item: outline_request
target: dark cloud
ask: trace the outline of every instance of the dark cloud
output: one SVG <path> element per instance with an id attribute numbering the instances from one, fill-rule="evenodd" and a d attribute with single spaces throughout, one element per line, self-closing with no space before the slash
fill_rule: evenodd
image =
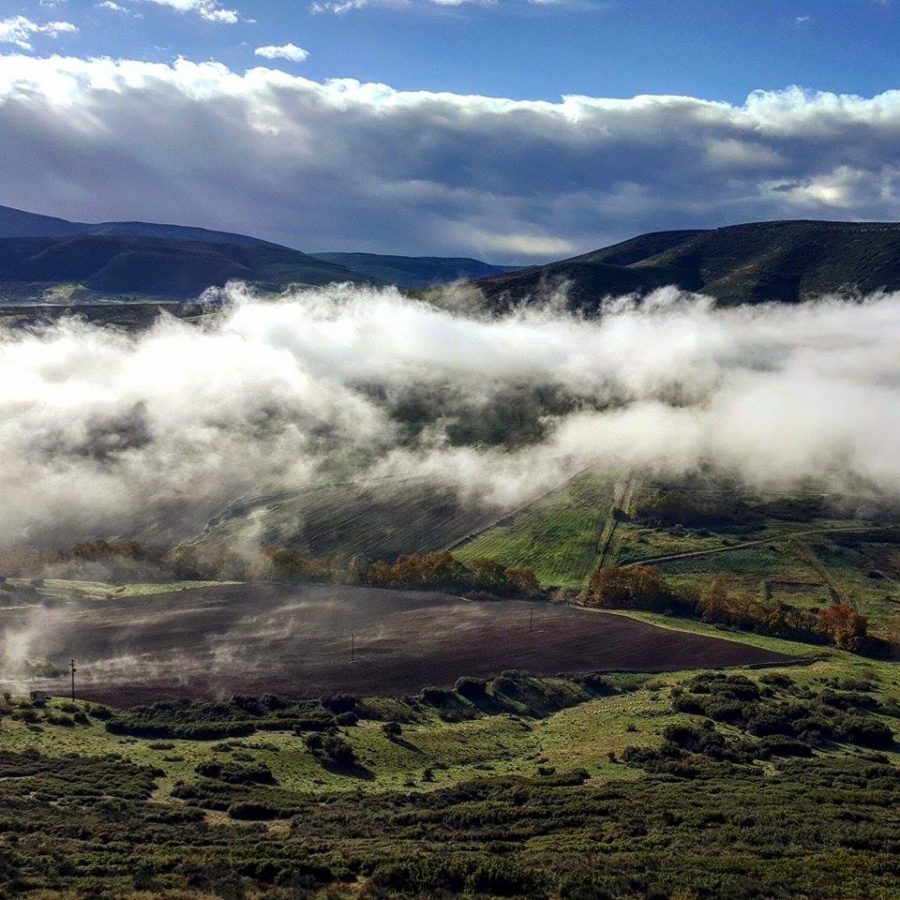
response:
<path id="1" fill-rule="evenodd" d="M 898 219 L 900 211 L 900 91 L 870 99 L 790 91 L 752 94 L 742 107 L 685 97 L 652 96 L 620 100 L 572 97 L 553 103 L 392 90 L 386 86 L 344 81 L 320 83 L 260 67 L 239 75 L 220 65 L 0 56 L 0 202 L 81 219 L 146 218 L 246 231 L 306 249 L 336 249 L 477 255 L 494 260 L 526 261 L 563 256 L 639 232 L 675 227 L 698 227 L 773 218 Z"/>

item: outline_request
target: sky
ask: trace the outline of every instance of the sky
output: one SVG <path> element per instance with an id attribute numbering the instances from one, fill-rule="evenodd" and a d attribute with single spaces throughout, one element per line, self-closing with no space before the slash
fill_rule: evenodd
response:
<path id="1" fill-rule="evenodd" d="M 900 0 L 747 0 L 291 0 L 0 0 L 0 204 L 81 220 L 142 219 L 242 231 L 302 249 L 475 256 L 495 262 L 528 263 L 574 255 L 641 232 L 684 227 L 709 227 L 772 218 L 900 220 L 900 88 L 895 50 L 900 42 Z"/>

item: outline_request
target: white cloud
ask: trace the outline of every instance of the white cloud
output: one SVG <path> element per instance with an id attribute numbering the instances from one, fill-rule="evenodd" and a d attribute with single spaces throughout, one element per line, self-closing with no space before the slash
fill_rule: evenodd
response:
<path id="1" fill-rule="evenodd" d="M 571 95 L 554 102 L 414 91 L 345 79 L 320 82 L 261 65 L 241 73 L 215 63 L 31 57 L 20 54 L 0 58 L 0 196 L 6 204 L 82 219 L 138 218 L 182 222 L 253 233 L 302 248 L 477 256 L 500 262 L 530 262 L 585 251 L 640 232 L 786 218 L 900 219 L 900 90 L 870 98 L 801 91 L 756 92 L 740 105 L 679 96 L 639 96 L 626 100 Z"/>
<path id="2" fill-rule="evenodd" d="M 465 5 L 474 6 L 492 6 L 497 4 L 498 0 L 316 0 L 310 7 L 311 12 L 315 14 L 328 13 L 340 15 L 367 7 L 397 8 L 460 7 Z M 550 3 L 558 0 L 549 0 Z"/>
<path id="3" fill-rule="evenodd" d="M 233 10 L 222 7 L 220 0 L 143 0 L 155 4 L 169 7 L 181 13 L 192 13 L 208 21 L 230 24 L 237 24 L 240 20 L 240 14 L 237 10 Z"/>
<path id="4" fill-rule="evenodd" d="M 126 15 L 137 15 L 129 8 L 121 5 L 111 0 L 101 0 L 103 1 L 96 4 L 96 8 Z"/>
<path id="5" fill-rule="evenodd" d="M 342 15 L 350 11 L 360 9 L 368 6 L 368 0 L 334 0 L 334 2 L 314 2 L 311 6 L 311 10 L 314 14 L 325 13 L 332 13 L 338 15 Z"/>
<path id="6" fill-rule="evenodd" d="M 262 46 L 255 49 L 255 55 L 270 60 L 283 59 L 295 62 L 304 62 L 310 55 L 308 51 L 292 43 L 288 43 L 280 46 L 272 45 Z"/>
<path id="7" fill-rule="evenodd" d="M 31 38 L 35 35 L 44 35 L 55 38 L 62 34 L 75 33 L 79 30 L 74 24 L 64 21 L 53 21 L 43 24 L 39 24 L 21 15 L 11 17 L 0 20 L 0 43 L 12 44 L 24 50 L 32 49 Z"/>

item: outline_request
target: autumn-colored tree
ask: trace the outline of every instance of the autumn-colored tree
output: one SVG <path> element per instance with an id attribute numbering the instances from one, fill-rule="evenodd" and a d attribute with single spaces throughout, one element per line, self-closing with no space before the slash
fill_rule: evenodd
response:
<path id="1" fill-rule="evenodd" d="M 329 578 L 332 574 L 332 566 L 329 560 L 310 557 L 300 550 L 292 548 L 279 548 L 269 551 L 265 554 L 270 561 L 276 577 L 290 581 L 317 578 Z"/>
<path id="2" fill-rule="evenodd" d="M 860 650 L 866 640 L 868 622 L 866 618 L 858 613 L 848 604 L 837 602 L 820 611 L 817 618 L 817 628 L 820 633 L 829 637 L 836 647 L 855 652 Z"/>
<path id="3" fill-rule="evenodd" d="M 600 569 L 595 573 L 591 581 L 588 594 L 588 602 L 593 605 L 611 608 L 638 609 L 649 610 L 666 608 L 671 595 L 655 568 L 641 565 L 625 567 L 612 567 Z"/>
<path id="4" fill-rule="evenodd" d="M 540 592 L 540 585 L 536 574 L 532 568 L 528 567 L 511 567 L 507 569 L 507 576 L 514 589 L 519 593 L 528 594 L 535 594 Z"/>
<path id="5" fill-rule="evenodd" d="M 406 555 L 398 557 L 396 561 L 374 563 L 367 572 L 366 579 L 371 585 L 393 585 L 407 587 L 424 587 L 447 588 L 464 587 L 467 582 L 467 570 L 448 551 L 434 552 L 436 553 Z"/>
<path id="6" fill-rule="evenodd" d="M 362 574 L 361 579 L 369 584 L 388 586 L 482 591 L 500 596 L 507 596 L 536 593 L 540 590 L 537 577 L 531 568 L 510 568 L 496 560 L 485 558 L 474 559 L 464 565 L 446 550 L 432 553 L 399 556 L 394 562 L 375 562 Z"/>
<path id="7" fill-rule="evenodd" d="M 699 602 L 699 607 L 703 617 L 711 621 L 723 621 L 723 619 L 729 611 L 729 597 L 725 588 L 720 582 L 716 582 L 703 596 Z"/>

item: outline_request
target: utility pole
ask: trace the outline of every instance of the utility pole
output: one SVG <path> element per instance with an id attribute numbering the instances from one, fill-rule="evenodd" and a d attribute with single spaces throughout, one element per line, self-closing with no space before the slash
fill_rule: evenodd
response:
<path id="1" fill-rule="evenodd" d="M 75 681 L 76 667 L 76 662 L 75 658 L 70 658 L 71 682 L 71 699 L 75 701 L 76 695 Z"/>

